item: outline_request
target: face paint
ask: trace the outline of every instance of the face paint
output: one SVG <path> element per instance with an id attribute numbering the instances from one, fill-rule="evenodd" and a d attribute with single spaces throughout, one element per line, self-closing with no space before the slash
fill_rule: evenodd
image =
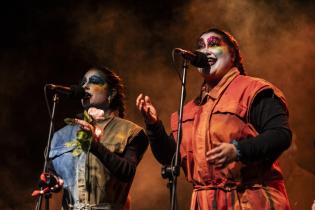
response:
<path id="1" fill-rule="evenodd" d="M 211 68 L 198 68 L 198 70 L 205 79 L 210 81 L 213 80 L 220 80 L 227 72 L 233 65 L 233 59 L 228 46 L 222 39 L 221 36 L 213 32 L 209 32 L 211 33 L 206 33 L 201 36 L 198 42 L 199 49 L 196 50 L 199 51 L 207 55 L 208 60 L 210 67 Z"/>
<path id="2" fill-rule="evenodd" d="M 109 97 L 108 85 L 105 80 L 105 79 L 99 72 L 94 70 L 89 70 L 85 75 L 80 84 L 85 90 L 89 97 L 82 99 L 82 105 L 84 108 L 88 108 L 93 107 L 105 109 L 108 105 L 108 95 Z"/>
<path id="3" fill-rule="evenodd" d="M 87 82 L 91 84 L 104 85 L 105 83 L 104 77 L 103 79 L 101 76 L 96 75 L 92 75 L 87 81 L 87 78 L 85 77 L 83 78 L 80 84 L 82 86 Z"/>
<path id="4" fill-rule="evenodd" d="M 212 36 L 207 39 L 207 43 L 208 47 L 213 47 L 220 46 L 221 40 L 220 38 L 215 36 Z"/>

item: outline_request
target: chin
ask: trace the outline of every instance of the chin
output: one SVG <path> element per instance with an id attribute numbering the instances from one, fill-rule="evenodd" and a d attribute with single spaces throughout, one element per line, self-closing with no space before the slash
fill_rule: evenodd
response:
<path id="1" fill-rule="evenodd" d="M 91 107 L 93 106 L 90 104 L 83 104 L 82 102 L 82 107 L 86 110 Z"/>
<path id="2" fill-rule="evenodd" d="M 203 77 L 208 76 L 211 74 L 211 68 L 198 68 L 198 72 L 202 74 L 202 76 L 205 76 Z"/>

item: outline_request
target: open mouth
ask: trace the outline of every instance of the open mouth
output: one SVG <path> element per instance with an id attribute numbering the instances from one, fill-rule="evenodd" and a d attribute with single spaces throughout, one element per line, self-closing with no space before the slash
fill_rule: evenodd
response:
<path id="1" fill-rule="evenodd" d="M 88 101 L 92 96 L 90 93 L 86 92 L 85 93 L 85 94 L 83 98 L 84 101 Z"/>
<path id="2" fill-rule="evenodd" d="M 214 65 L 216 63 L 217 59 L 218 58 L 212 57 L 208 57 L 208 62 L 210 66 Z"/>

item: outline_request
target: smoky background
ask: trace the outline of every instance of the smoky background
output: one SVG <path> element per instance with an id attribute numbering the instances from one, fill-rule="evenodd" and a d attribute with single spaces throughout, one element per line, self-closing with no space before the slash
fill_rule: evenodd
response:
<path id="1" fill-rule="evenodd" d="M 33 209 L 35 201 L 30 195 L 36 185 L 43 163 L 43 152 L 47 140 L 49 120 L 44 101 L 43 88 L 45 83 L 68 84 L 78 83 L 88 67 L 99 65 L 106 65 L 122 77 L 126 86 L 127 119 L 144 126 L 142 117 L 135 107 L 135 100 L 139 93 L 149 95 L 157 108 L 161 119 L 169 131 L 169 115 L 178 109 L 180 93 L 180 84 L 175 68 L 180 68 L 181 58 L 177 58 L 177 66 L 172 65 L 171 52 L 173 48 L 195 49 L 196 42 L 200 34 L 210 28 L 217 27 L 232 33 L 239 42 L 247 74 L 265 79 L 275 84 L 285 93 L 289 104 L 291 128 L 294 134 L 292 147 L 283 154 L 280 160 L 284 174 L 292 209 L 310 209 L 312 202 L 315 198 L 314 190 L 315 186 L 314 148 L 315 134 L 315 104 L 314 100 L 315 90 L 314 74 L 315 62 L 315 30 L 314 15 L 315 3 L 308 1 L 281 0 L 277 1 L 223 0 L 126 1 L 102 1 L 98 0 L 86 1 L 38 1 L 32 0 L 4 2 L 1 11 L 0 98 L 0 127 L 1 131 L 0 148 L 0 175 L 1 179 L 0 192 L 0 209 Z M 169 209 L 169 192 L 164 181 L 160 175 L 160 166 L 148 149 L 138 167 L 136 176 L 131 189 L 132 205 L 134 210 Z M 80 111 L 80 102 L 66 99 L 61 97 L 57 108 L 56 129 L 63 127 L 63 119 Z M 190 66 L 187 78 L 187 101 L 194 98 L 199 92 L 202 80 L 195 68 Z M 191 186 L 181 173 L 178 184 L 178 199 L 181 209 L 189 209 Z"/>

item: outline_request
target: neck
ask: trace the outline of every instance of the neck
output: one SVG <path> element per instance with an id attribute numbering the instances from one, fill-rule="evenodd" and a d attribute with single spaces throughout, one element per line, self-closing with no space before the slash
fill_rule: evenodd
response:
<path id="1" fill-rule="evenodd" d="M 208 92 L 212 89 L 218 84 L 220 80 L 215 80 L 211 79 L 213 80 L 205 80 L 204 87 L 206 92 Z"/>

